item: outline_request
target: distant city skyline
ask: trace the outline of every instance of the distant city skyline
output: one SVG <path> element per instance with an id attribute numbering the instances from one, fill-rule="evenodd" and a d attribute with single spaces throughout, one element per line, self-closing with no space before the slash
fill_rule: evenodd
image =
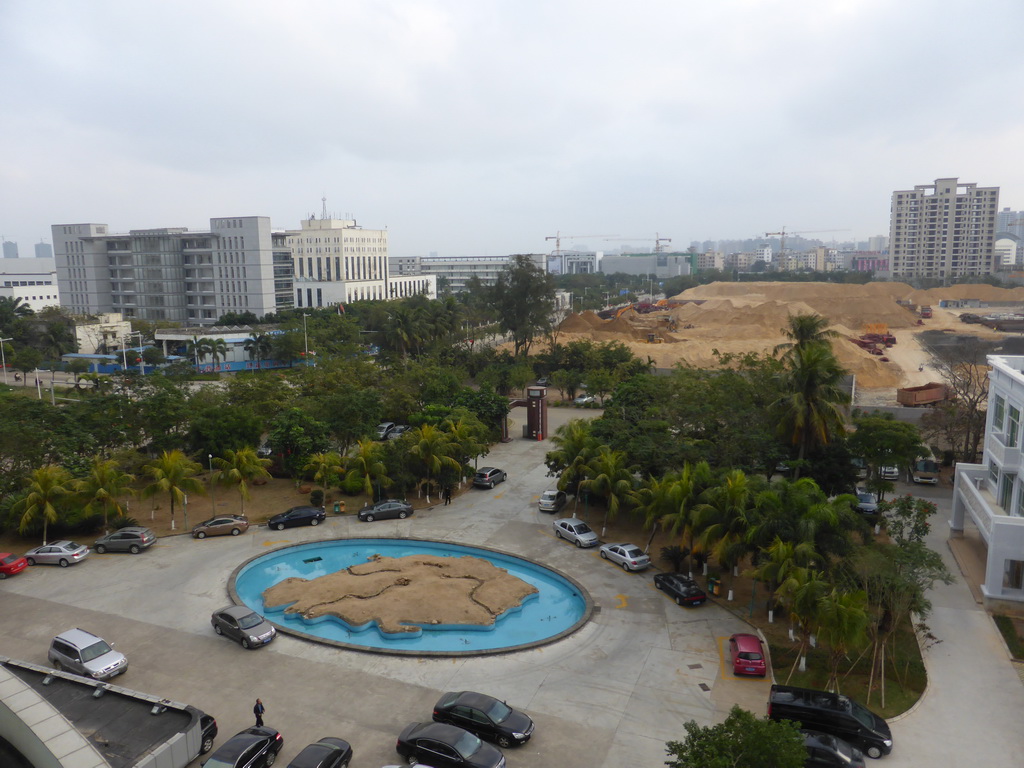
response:
<path id="1" fill-rule="evenodd" d="M 1024 100 L 1008 96 L 1007 83 L 1024 81 L 1024 58 L 1018 53 L 1024 6 L 1019 0 L 936 0 L 764 3 L 736 0 L 700 4 L 653 0 L 625 8 L 603 0 L 473 4 L 456 0 L 252 2 L 157 6 L 100 0 L 84 3 L 0 3 L 0 147 L 0 232 L 28 254 L 54 223 L 103 221 L 120 233 L 131 227 L 206 227 L 209 214 L 268 217 L 280 230 L 294 228 L 327 198 L 328 210 L 373 229 L 388 229 L 391 254 L 461 256 L 549 252 L 559 231 L 564 245 L 602 249 L 604 235 L 625 238 L 671 237 L 676 250 L 694 241 L 758 239 L 768 232 L 838 230 L 859 242 L 888 232 L 891 191 L 947 177 L 1000 190 L 1000 206 L 1024 209 L 1024 166 L 1015 162 L 1024 129 Z"/>

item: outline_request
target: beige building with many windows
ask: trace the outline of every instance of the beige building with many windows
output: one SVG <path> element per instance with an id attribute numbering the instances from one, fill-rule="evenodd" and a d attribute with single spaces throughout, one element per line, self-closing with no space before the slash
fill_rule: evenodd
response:
<path id="1" fill-rule="evenodd" d="M 975 184 L 960 184 L 957 178 L 939 178 L 934 184 L 918 185 L 912 190 L 897 191 L 892 194 L 890 234 L 890 268 L 893 279 L 919 277 L 948 278 L 989 274 L 997 270 L 994 243 L 999 193 L 999 187 L 979 187 Z"/>
<path id="2" fill-rule="evenodd" d="M 391 276 L 388 256 L 388 230 L 365 229 L 358 226 L 355 220 L 312 217 L 301 222 L 301 229 L 286 231 L 287 243 L 293 257 L 295 307 L 319 307 L 366 300 L 387 300 L 425 294 L 431 299 L 436 298 L 436 279 L 430 275 Z"/>

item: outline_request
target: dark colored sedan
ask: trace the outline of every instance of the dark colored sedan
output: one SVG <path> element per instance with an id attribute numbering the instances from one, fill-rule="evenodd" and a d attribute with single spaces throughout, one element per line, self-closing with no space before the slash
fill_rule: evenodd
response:
<path id="1" fill-rule="evenodd" d="M 122 528 L 98 539 L 94 545 L 94 550 L 99 554 L 103 554 L 108 551 L 113 552 L 129 552 L 133 554 L 138 554 L 152 546 L 156 542 L 157 538 L 149 528 L 131 526 Z"/>
<path id="2" fill-rule="evenodd" d="M 28 560 L 23 556 L 13 554 L 0 552 L 0 579 L 4 579 L 8 577 L 16 574 L 28 567 Z"/>
<path id="3" fill-rule="evenodd" d="M 287 768 L 346 768 L 351 760 L 353 751 L 349 743 L 343 739 L 331 737 L 324 737 L 317 742 L 306 747 L 290 762 Z"/>
<path id="4" fill-rule="evenodd" d="M 270 643 L 276 635 L 276 629 L 259 614 L 243 605 L 232 605 L 214 612 L 211 617 L 211 623 L 217 635 L 223 635 L 238 642 L 246 649 L 259 647 Z"/>
<path id="5" fill-rule="evenodd" d="M 218 748 L 202 766 L 209 768 L 268 768 L 273 765 L 283 745 L 283 738 L 277 730 L 266 726 L 254 726 L 241 731 Z"/>
<path id="6" fill-rule="evenodd" d="M 378 519 L 404 519 L 413 514 L 413 509 L 411 505 L 404 501 L 391 499 L 385 499 L 378 502 L 371 506 L 365 507 L 359 511 L 358 515 L 359 521 L 371 522 Z"/>
<path id="7" fill-rule="evenodd" d="M 414 722 L 408 725 L 399 736 L 396 745 L 396 751 L 410 762 L 417 762 L 437 768 L 504 768 L 506 761 L 500 750 L 484 742 L 477 736 L 461 728 L 446 724 Z"/>
<path id="8" fill-rule="evenodd" d="M 310 525 L 315 526 L 324 521 L 326 517 L 325 507 L 298 506 L 272 517 L 268 521 L 268 525 L 271 529 L 282 530 L 289 527 L 304 525 Z"/>
<path id="9" fill-rule="evenodd" d="M 445 693 L 435 705 L 433 711 L 433 721 L 458 726 L 485 740 L 497 743 L 501 747 L 519 746 L 529 740 L 534 730 L 534 723 L 530 717 L 507 706 L 504 702 L 484 694 L 468 691 Z"/>
<path id="10" fill-rule="evenodd" d="M 657 589 L 664 591 L 674 599 L 678 606 L 697 606 L 703 604 L 707 598 L 706 594 L 697 584 L 694 580 L 680 574 L 661 573 L 654 575 L 654 583 Z"/>

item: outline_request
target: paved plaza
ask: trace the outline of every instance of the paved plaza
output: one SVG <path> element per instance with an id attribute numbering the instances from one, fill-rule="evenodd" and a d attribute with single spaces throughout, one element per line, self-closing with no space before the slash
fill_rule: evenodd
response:
<path id="1" fill-rule="evenodd" d="M 653 587 L 652 572 L 630 575 L 599 557 L 596 550 L 580 550 L 553 537 L 549 516 L 537 512 L 536 497 L 552 484 L 542 460 L 550 444 L 519 440 L 495 447 L 481 463 L 507 469 L 510 479 L 493 490 L 468 490 L 447 507 L 438 504 L 404 521 L 359 522 L 353 517 L 329 517 L 324 525 L 277 532 L 259 527 L 242 536 L 195 541 L 186 536 L 166 537 L 144 555 L 101 555 L 68 569 L 39 567 L 0 586 L 0 654 L 44 664 L 50 638 L 73 625 L 101 634 L 129 656 L 131 667 L 119 684 L 194 705 L 217 716 L 222 739 L 252 723 L 251 706 L 257 696 L 267 705 L 266 721 L 284 734 L 283 766 L 306 744 L 328 735 L 344 737 L 354 745 L 353 768 L 370 768 L 400 762 L 394 748 L 396 735 L 409 721 L 430 719 L 431 707 L 442 691 L 472 689 L 490 693 L 531 714 L 538 724 L 534 738 L 522 748 L 505 750 L 511 768 L 659 766 L 665 761 L 664 742 L 684 737 L 683 723 L 691 719 L 705 725 L 721 720 L 734 703 L 763 714 L 769 682 L 735 678 L 723 668 L 722 639 L 750 627 L 715 603 L 683 610 Z M 531 650 L 474 658 L 408 658 L 349 651 L 282 635 L 268 648 L 250 652 L 212 633 L 209 614 L 229 602 L 225 584 L 234 567 L 248 558 L 289 543 L 367 535 L 387 537 L 406 535 L 502 549 L 560 570 L 583 584 L 598 606 L 590 623 L 566 640 Z M 950 639 L 930 654 L 929 669 L 957 668 L 966 653 L 970 664 L 980 664 L 970 633 L 981 633 L 987 654 L 983 690 L 957 690 L 962 680 L 944 682 L 928 695 L 918 710 L 894 724 L 895 751 L 885 762 L 892 765 L 953 765 L 942 742 L 953 737 L 955 701 L 969 702 L 975 711 L 961 715 L 956 749 L 990 757 L 986 765 L 1011 765 L 995 757 L 1021 753 L 1021 732 L 1002 728 L 1002 719 L 1015 718 L 1024 703 L 1024 687 L 1009 688 L 999 675 L 1013 676 L 1004 653 L 986 632 L 984 613 L 952 591 L 936 601 L 936 619 L 960 622 L 966 611 L 974 621 L 962 625 L 963 642 Z M 552 410 L 552 428 L 575 413 Z M 989 699 L 1003 714 L 989 713 Z"/>

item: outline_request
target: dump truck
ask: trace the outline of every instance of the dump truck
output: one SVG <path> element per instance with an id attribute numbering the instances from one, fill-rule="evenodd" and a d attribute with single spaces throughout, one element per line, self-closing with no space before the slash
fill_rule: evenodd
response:
<path id="1" fill-rule="evenodd" d="M 924 385 L 897 389 L 897 402 L 901 405 L 911 407 L 930 406 L 943 401 L 947 398 L 946 385 L 936 382 L 931 382 Z"/>
<path id="2" fill-rule="evenodd" d="M 921 318 L 926 319 L 932 318 L 933 314 L 931 306 L 927 305 L 922 305 L 919 310 L 919 314 Z"/>

